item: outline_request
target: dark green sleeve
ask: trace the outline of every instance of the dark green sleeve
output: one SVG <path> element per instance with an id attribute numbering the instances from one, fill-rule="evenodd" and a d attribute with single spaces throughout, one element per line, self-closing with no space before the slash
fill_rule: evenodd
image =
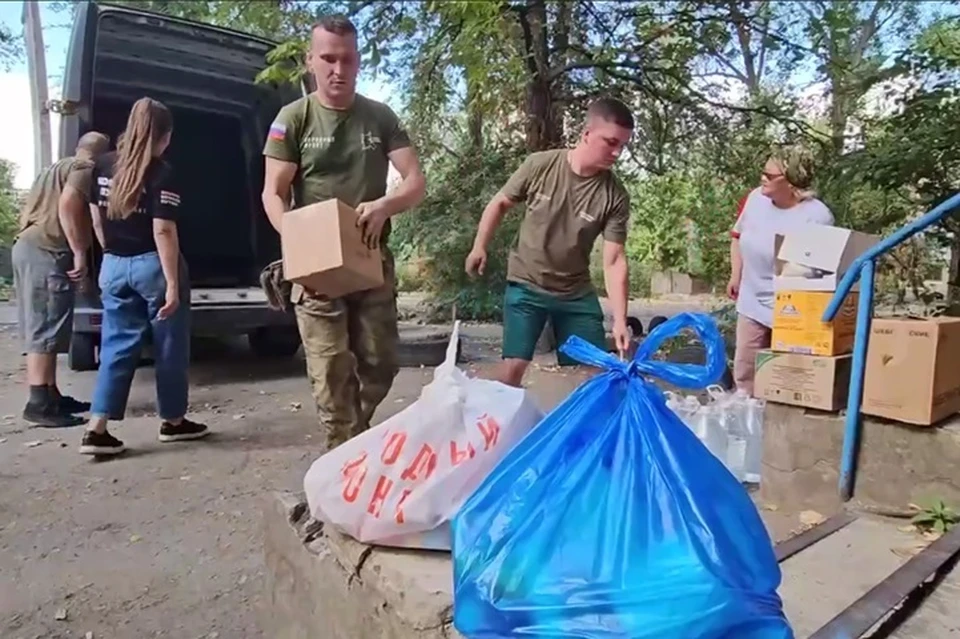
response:
<path id="1" fill-rule="evenodd" d="M 603 231 L 603 237 L 605 241 L 621 244 L 626 243 L 630 211 L 630 204 L 629 195 L 624 191 L 616 202 L 613 209 L 607 218 Z"/>
<path id="2" fill-rule="evenodd" d="M 534 156 L 530 155 L 524 161 L 514 172 L 499 192 L 515 203 L 522 202 L 526 200 L 535 163 Z"/>
<path id="3" fill-rule="evenodd" d="M 285 106 L 280 110 L 269 129 L 263 152 L 264 156 L 286 162 L 300 164 L 300 135 L 302 128 L 302 115 L 298 102 Z"/>
<path id="4" fill-rule="evenodd" d="M 383 120 L 382 124 L 383 140 L 382 140 L 384 151 L 388 154 L 396 150 L 412 146 L 409 135 L 398 117 L 389 106 L 383 105 Z"/>

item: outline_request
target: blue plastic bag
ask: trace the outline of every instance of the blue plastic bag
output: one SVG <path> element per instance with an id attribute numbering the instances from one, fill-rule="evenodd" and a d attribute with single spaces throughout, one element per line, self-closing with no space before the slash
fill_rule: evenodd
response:
<path id="1" fill-rule="evenodd" d="M 452 523 L 454 570 L 454 626 L 468 639 L 563 637 L 590 639 L 793 639 L 777 590 L 782 575 L 760 516 L 745 489 L 666 406 L 662 391 L 641 375 L 650 375 L 685 388 L 704 387 L 720 378 L 725 366 L 724 344 L 713 318 L 700 314 L 682 314 L 658 326 L 641 344 L 633 362 L 624 362 L 573 336 L 560 349 L 582 363 L 607 369 L 582 385 L 514 447 L 462 507 Z M 654 361 L 650 358 L 664 341 L 689 328 L 695 331 L 708 352 L 705 365 L 686 365 Z"/>

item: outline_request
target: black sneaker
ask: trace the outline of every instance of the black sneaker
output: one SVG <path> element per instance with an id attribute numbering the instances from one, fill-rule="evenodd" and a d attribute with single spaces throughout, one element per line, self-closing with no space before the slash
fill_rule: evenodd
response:
<path id="1" fill-rule="evenodd" d="M 61 395 L 58 401 L 58 404 L 60 412 L 66 414 L 71 414 L 84 413 L 90 410 L 91 406 L 90 402 L 83 402 L 69 396 Z"/>
<path id="2" fill-rule="evenodd" d="M 159 440 L 162 442 L 171 442 L 191 440 L 202 438 L 209 434 L 208 426 L 184 418 L 179 424 L 175 425 L 168 422 L 162 422 L 159 434 Z"/>
<path id="3" fill-rule="evenodd" d="M 115 455 L 123 452 L 125 449 L 123 442 L 114 437 L 108 432 L 99 433 L 87 430 L 84 434 L 79 451 L 81 454 L 94 455 Z"/>
<path id="4" fill-rule="evenodd" d="M 78 426 L 86 422 L 84 418 L 76 416 L 63 412 L 58 404 L 54 402 L 50 402 L 42 405 L 27 403 L 23 412 L 23 419 L 28 422 L 37 426 L 47 428 L 64 428 Z"/>

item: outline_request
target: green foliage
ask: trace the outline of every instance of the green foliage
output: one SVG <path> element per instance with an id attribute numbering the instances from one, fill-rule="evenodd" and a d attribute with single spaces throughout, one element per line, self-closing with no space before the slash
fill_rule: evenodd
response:
<path id="1" fill-rule="evenodd" d="M 960 523 L 960 513 L 947 506 L 942 499 L 938 499 L 931 502 L 925 506 L 912 518 L 911 522 L 917 528 L 922 531 L 927 531 L 942 534 L 949 532 L 958 523 Z"/>
<path id="2" fill-rule="evenodd" d="M 631 222 L 626 249 L 632 260 L 647 264 L 652 264 L 663 270 L 672 269 L 687 270 L 691 243 L 689 222 L 696 197 L 695 187 L 687 177 L 677 171 L 631 183 Z"/>
<path id="3" fill-rule="evenodd" d="M 19 206 L 17 193 L 13 186 L 13 182 L 16 170 L 16 165 L 8 160 L 0 159 L 0 247 L 7 247 L 11 246 L 18 229 L 19 219 Z"/>
<path id="4" fill-rule="evenodd" d="M 803 140 L 818 152 L 817 190 L 840 225 L 885 235 L 960 189 L 960 35 L 955 8 L 943 4 L 944 18 L 914 2 L 820 0 L 795 4 L 760 0 L 651 1 L 533 0 L 415 0 L 399 2 L 277 0 L 268 2 L 155 0 L 125 3 L 254 33 L 279 41 L 257 79 L 267 83 L 302 79 L 310 23 L 321 13 L 346 12 L 359 27 L 365 74 L 377 74 L 403 94 L 403 112 L 428 175 L 428 198 L 418 210 L 397 217 L 394 236 L 403 287 L 427 289 L 446 312 L 455 304 L 461 317 L 492 317 L 498 315 L 507 255 L 522 214 L 511 212 L 490 248 L 487 275 L 473 282 L 462 271 L 482 208 L 526 152 L 575 142 L 588 100 L 599 95 L 615 95 L 631 105 L 637 125 L 630 148 L 617 170 L 632 196 L 631 227 L 627 245 L 633 294 L 647 293 L 651 272 L 679 268 L 722 287 L 729 273 L 729 231 L 739 199 L 758 184 L 760 171 L 772 144 Z M 942 248 L 956 244 L 960 226 L 951 223 L 905 245 L 879 264 L 880 295 L 896 302 L 929 296 L 923 281 L 943 263 Z M 602 271 L 594 258 L 591 275 L 602 288 Z M 808 87 L 811 70 L 820 88 Z"/>
<path id="5" fill-rule="evenodd" d="M 9 70 L 13 65 L 21 60 L 23 56 L 23 48 L 22 37 L 15 35 L 8 25 L 0 24 L 0 64 L 4 69 Z"/>
<path id="6" fill-rule="evenodd" d="M 698 276 L 717 287 L 725 284 L 729 276 L 729 232 L 734 222 L 738 202 L 750 189 L 749 183 L 733 178 L 714 175 L 707 168 L 694 167 L 686 170 L 678 170 L 632 183 L 631 193 L 632 209 L 631 226 L 626 247 L 632 264 L 652 265 L 657 271 L 676 270 Z"/>
<path id="7" fill-rule="evenodd" d="M 455 304 L 458 317 L 465 319 L 489 319 L 500 316 L 506 277 L 506 264 L 509 248 L 514 244 L 522 212 L 509 211 L 488 250 L 488 260 L 484 274 L 475 279 L 468 278 L 464 270 L 465 259 L 472 245 L 480 215 L 487 203 L 523 159 L 515 148 L 491 149 L 481 153 L 447 154 L 435 158 L 429 165 L 430 186 L 426 200 L 416 211 L 396 217 L 391 241 L 400 259 L 418 258 L 428 290 L 434 296 L 437 308 L 448 315 Z"/>

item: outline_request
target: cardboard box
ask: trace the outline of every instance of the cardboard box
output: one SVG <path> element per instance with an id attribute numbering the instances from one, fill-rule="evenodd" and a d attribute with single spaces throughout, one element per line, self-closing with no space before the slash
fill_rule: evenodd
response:
<path id="1" fill-rule="evenodd" d="M 754 396 L 778 403 L 835 412 L 846 405 L 851 369 L 851 356 L 828 357 L 789 353 L 780 353 L 768 350 L 759 351 L 756 360 L 756 371 L 754 385 Z"/>
<path id="2" fill-rule="evenodd" d="M 916 425 L 931 425 L 960 411 L 960 318 L 892 318 L 873 319 L 866 361 L 864 391 L 861 410 L 864 414 L 882 417 Z"/>
<path id="3" fill-rule="evenodd" d="M 833 321 L 829 323 L 822 322 L 822 317 L 833 296 L 833 292 L 817 291 L 790 291 L 775 292 L 771 348 L 775 351 L 800 353 L 812 355 L 829 356 L 843 355 L 852 351 L 855 333 L 858 293 L 848 294 Z"/>
<path id="4" fill-rule="evenodd" d="M 384 282 L 381 252 L 377 249 L 370 249 L 363 243 L 361 230 L 357 225 L 358 213 L 352 208 L 335 198 L 290 211 L 283 216 L 281 237 L 284 277 L 289 281 L 300 284 L 313 292 L 333 298 L 381 286 Z"/>
<path id="5" fill-rule="evenodd" d="M 833 291 L 855 259 L 878 242 L 880 237 L 832 226 L 802 223 L 785 234 L 778 234 L 775 239 L 774 290 Z M 797 265 L 815 270 L 817 277 L 812 278 L 788 274 L 787 264 Z"/>

